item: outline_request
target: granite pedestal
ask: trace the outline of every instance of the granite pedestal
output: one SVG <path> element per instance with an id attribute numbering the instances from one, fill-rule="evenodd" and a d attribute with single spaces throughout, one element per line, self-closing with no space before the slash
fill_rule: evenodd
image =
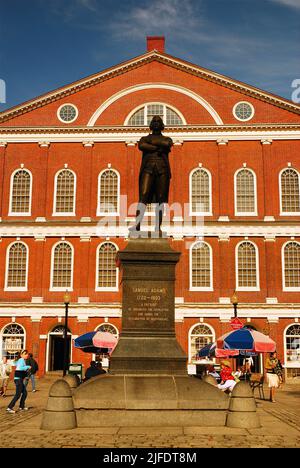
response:
<path id="1" fill-rule="evenodd" d="M 175 268 L 181 254 L 171 249 L 169 239 L 159 238 L 138 238 L 130 239 L 125 249 L 117 254 L 122 271 L 122 283 L 123 291 L 122 330 L 118 344 L 111 357 L 109 374 L 96 377 L 81 385 L 73 392 L 73 399 L 78 427 L 94 427 L 106 425 L 115 426 L 155 426 L 159 425 L 172 426 L 225 426 L 229 401 L 229 397 L 213 386 L 196 378 L 187 375 L 187 357 L 177 341 L 175 333 Z"/>

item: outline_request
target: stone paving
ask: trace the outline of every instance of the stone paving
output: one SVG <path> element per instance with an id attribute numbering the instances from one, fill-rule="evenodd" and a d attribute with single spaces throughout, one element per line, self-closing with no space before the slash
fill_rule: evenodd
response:
<path id="1" fill-rule="evenodd" d="M 293 448 L 300 447 L 300 383 L 287 385 L 277 391 L 276 397 L 277 403 L 256 399 L 258 412 L 262 426 L 261 428 L 249 430 L 223 427 L 145 427 L 106 427 L 94 429 L 90 428 L 79 428 L 67 431 L 46 431 L 40 429 L 42 413 L 47 401 L 49 389 L 54 380 L 48 377 L 39 380 L 37 384 L 38 391 L 34 393 L 29 392 L 26 404 L 30 410 L 26 412 L 18 412 L 14 414 L 9 414 L 5 412 L 6 407 L 13 395 L 14 386 L 11 381 L 6 398 L 0 398 L 0 447 L 67 448 L 97 448 L 190 448 L 209 448 L 213 447 L 248 448 Z M 264 395 L 268 394 L 267 387 Z"/>

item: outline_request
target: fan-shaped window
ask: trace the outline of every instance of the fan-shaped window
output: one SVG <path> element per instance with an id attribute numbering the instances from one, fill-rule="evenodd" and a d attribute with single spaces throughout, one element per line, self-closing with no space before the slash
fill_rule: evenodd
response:
<path id="1" fill-rule="evenodd" d="M 2 331 L 1 335 L 2 347 L 2 357 L 6 357 L 10 360 L 14 361 L 19 352 L 24 349 L 25 345 L 25 330 L 19 325 L 15 323 L 10 324 L 5 326 L 5 327 Z"/>
<path id="2" fill-rule="evenodd" d="M 65 327 L 61 325 L 57 325 L 56 328 L 55 326 L 51 332 L 51 334 L 60 335 L 64 335 Z M 69 327 L 67 330 L 67 334 L 71 334 Z"/>
<path id="3" fill-rule="evenodd" d="M 293 378 L 300 377 L 300 324 L 293 324 L 286 329 L 285 336 L 285 361 L 287 373 L 287 377 Z"/>
<path id="4" fill-rule="evenodd" d="M 235 175 L 235 209 L 236 215 L 257 215 L 256 190 L 256 177 L 253 171 L 246 169 L 240 169 Z"/>
<path id="5" fill-rule="evenodd" d="M 96 286 L 96 290 L 109 290 L 114 291 L 118 290 L 118 269 L 116 265 L 116 258 L 117 248 L 113 243 L 107 242 L 99 246 L 97 253 L 97 271 Z"/>
<path id="6" fill-rule="evenodd" d="M 26 216 L 30 215 L 31 209 L 31 201 L 32 181 L 32 177 L 29 171 L 24 169 L 20 169 L 13 173 L 11 180 L 10 201 L 9 215 L 22 215 Z"/>
<path id="7" fill-rule="evenodd" d="M 283 286 L 284 290 L 300 290 L 300 243 L 296 242 L 288 242 L 283 248 Z"/>
<path id="8" fill-rule="evenodd" d="M 202 348 L 208 344 L 213 342 L 215 339 L 215 334 L 212 328 L 205 324 L 198 324 L 190 331 L 189 354 L 189 363 L 197 360 L 198 351 Z"/>
<path id="9" fill-rule="evenodd" d="M 99 176 L 98 187 L 98 202 L 97 215 L 117 215 L 119 212 L 119 190 L 120 182 L 118 173 L 111 169 L 103 171 Z"/>
<path id="10" fill-rule="evenodd" d="M 112 334 L 118 338 L 119 334 L 119 332 L 117 328 L 115 326 L 108 323 L 104 323 L 99 326 L 98 326 L 96 330 L 102 332 L 107 332 Z"/>
<path id="11" fill-rule="evenodd" d="M 236 263 L 237 285 L 237 290 L 257 290 L 259 287 L 259 276 L 258 259 L 258 255 L 256 247 L 252 242 L 241 242 L 237 247 L 236 254 Z"/>
<path id="12" fill-rule="evenodd" d="M 6 273 L 5 290 L 20 290 L 22 291 L 27 290 L 28 264 L 28 248 L 23 242 L 17 242 L 9 246 L 7 253 L 6 269 Z"/>
<path id="13" fill-rule="evenodd" d="M 178 111 L 164 104 L 158 103 L 150 103 L 145 105 L 137 110 L 131 115 L 126 120 L 125 125 L 138 126 L 149 126 L 153 116 L 158 115 L 161 117 L 165 125 L 169 126 L 184 125 L 185 121 Z"/>
<path id="14" fill-rule="evenodd" d="M 211 200 L 211 176 L 209 172 L 205 169 L 201 168 L 193 170 L 190 176 L 190 206 L 191 214 L 212 215 Z"/>
<path id="15" fill-rule="evenodd" d="M 65 242 L 61 242 L 54 247 L 52 251 L 52 259 L 51 282 L 51 290 L 63 291 L 72 289 L 73 285 L 73 250 L 70 244 Z"/>
<path id="16" fill-rule="evenodd" d="M 76 181 L 76 177 L 74 173 L 67 169 L 65 169 L 56 174 L 55 180 L 54 201 L 54 215 L 75 215 L 75 199 Z"/>
<path id="17" fill-rule="evenodd" d="M 300 214 L 300 198 L 299 175 L 297 171 L 291 168 L 289 168 L 282 171 L 280 177 L 280 193 L 281 195 L 280 199 L 281 207 L 281 214 Z"/>
<path id="18" fill-rule="evenodd" d="M 212 256 L 211 247 L 207 243 L 203 242 L 198 242 L 192 246 L 190 252 L 190 290 L 212 290 L 213 285 L 212 274 Z"/>

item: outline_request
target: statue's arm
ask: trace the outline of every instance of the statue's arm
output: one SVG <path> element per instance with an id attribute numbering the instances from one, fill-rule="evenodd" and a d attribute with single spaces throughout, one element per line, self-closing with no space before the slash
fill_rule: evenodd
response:
<path id="1" fill-rule="evenodd" d="M 171 138 L 167 137 L 159 141 L 159 146 L 165 151 L 170 152 L 172 145 L 173 147 L 173 142 Z"/>
<path id="2" fill-rule="evenodd" d="M 157 146 L 149 143 L 143 138 L 142 137 L 138 144 L 138 147 L 140 151 L 145 152 L 153 152 L 157 151 Z"/>

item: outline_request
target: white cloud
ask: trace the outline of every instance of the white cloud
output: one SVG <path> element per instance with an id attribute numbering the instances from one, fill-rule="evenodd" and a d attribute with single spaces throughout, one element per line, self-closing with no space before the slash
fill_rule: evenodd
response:
<path id="1" fill-rule="evenodd" d="M 192 31 L 200 28 L 203 20 L 200 11 L 201 2 L 194 2 L 191 0 L 186 0 L 183 2 L 180 0 L 155 0 L 148 4 L 143 4 L 139 6 L 135 6 L 126 13 L 122 10 L 112 21 L 110 28 L 115 35 L 120 37 L 137 38 L 144 37 L 148 34 L 162 34 L 167 35 L 171 32 L 177 36 L 185 35 L 189 35 Z"/>
<path id="2" fill-rule="evenodd" d="M 300 0 L 268 0 L 279 4 L 281 4 L 288 7 L 300 9 Z"/>

